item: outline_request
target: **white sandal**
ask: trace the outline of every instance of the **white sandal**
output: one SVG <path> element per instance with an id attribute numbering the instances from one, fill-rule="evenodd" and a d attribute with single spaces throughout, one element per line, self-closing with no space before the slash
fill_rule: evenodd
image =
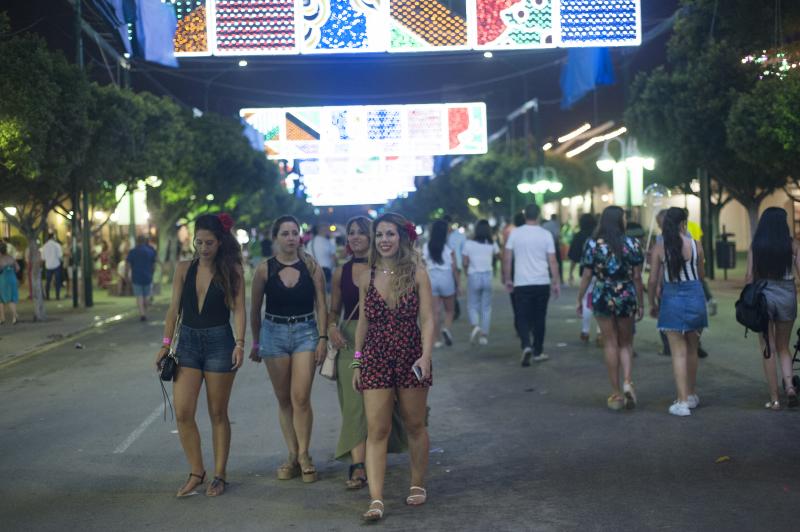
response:
<path id="1" fill-rule="evenodd" d="M 412 506 L 417 506 L 425 504 L 427 497 L 427 493 L 425 488 L 417 486 L 411 486 L 409 490 L 418 490 L 422 493 L 411 493 L 406 499 L 406 504 Z"/>
<path id="2" fill-rule="evenodd" d="M 368 511 L 363 514 L 362 517 L 365 521 L 377 521 L 382 519 L 384 512 L 384 503 L 380 500 L 375 500 L 371 501 Z M 381 508 L 374 508 L 371 506 L 379 504 Z"/>

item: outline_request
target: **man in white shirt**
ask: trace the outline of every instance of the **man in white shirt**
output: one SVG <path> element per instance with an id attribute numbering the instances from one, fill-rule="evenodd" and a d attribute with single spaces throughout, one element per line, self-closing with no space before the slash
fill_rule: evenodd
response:
<path id="1" fill-rule="evenodd" d="M 313 236 L 306 246 L 307 250 L 315 259 L 323 271 L 326 283 L 326 291 L 330 293 L 332 273 L 335 268 L 337 263 L 335 243 L 328 237 L 327 228 L 320 229 L 316 225 L 311 227 Z"/>
<path id="2" fill-rule="evenodd" d="M 53 277 L 55 277 L 55 283 L 56 299 L 59 300 L 62 281 L 61 275 L 63 251 L 61 245 L 57 242 L 53 233 L 49 233 L 47 242 L 44 245 L 41 250 L 42 255 L 46 272 L 46 284 L 45 295 L 46 299 L 50 300 L 50 288 Z"/>
<path id="3" fill-rule="evenodd" d="M 526 224 L 512 231 L 505 246 L 503 261 L 503 278 L 507 290 L 514 293 L 515 311 L 515 326 L 521 341 L 522 352 L 521 365 L 525 367 L 529 366 L 531 358 L 539 363 L 550 358 L 542 352 L 545 329 L 547 307 L 551 293 L 556 299 L 560 294 L 560 283 L 553 236 L 539 225 L 540 208 L 535 204 L 529 204 L 524 211 Z M 514 269 L 513 280 L 511 276 L 512 257 Z"/>

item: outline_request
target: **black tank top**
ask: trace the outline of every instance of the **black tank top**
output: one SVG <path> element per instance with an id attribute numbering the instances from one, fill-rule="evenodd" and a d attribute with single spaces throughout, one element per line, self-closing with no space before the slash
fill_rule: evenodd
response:
<path id="1" fill-rule="evenodd" d="M 224 290 L 213 279 L 209 286 L 203 305 L 202 312 L 198 312 L 199 304 L 197 297 L 196 284 L 198 265 L 199 260 L 193 260 L 187 272 L 181 297 L 182 324 L 192 328 L 201 329 L 215 327 L 230 324 L 230 311 L 225 302 Z"/>
<path id="2" fill-rule="evenodd" d="M 276 258 L 272 256 L 267 263 L 267 281 L 265 286 L 266 308 L 266 314 L 289 317 L 306 315 L 314 312 L 315 294 L 315 286 L 310 273 L 304 262 L 300 260 L 290 265 L 280 263 Z M 297 283 L 290 288 L 285 286 L 278 274 L 283 268 L 293 268 L 299 271 L 299 278 Z"/>

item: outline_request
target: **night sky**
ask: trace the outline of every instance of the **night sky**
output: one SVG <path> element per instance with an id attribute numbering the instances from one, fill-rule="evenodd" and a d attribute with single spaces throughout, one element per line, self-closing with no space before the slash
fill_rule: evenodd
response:
<path id="1" fill-rule="evenodd" d="M 666 42 L 669 36 L 668 32 L 640 47 L 612 48 L 617 84 L 600 88 L 596 96 L 588 95 L 571 110 L 561 110 L 559 80 L 561 65 L 554 64 L 566 56 L 566 49 L 495 52 L 493 59 L 486 59 L 480 51 L 390 55 L 383 53 L 368 55 L 247 57 L 249 64 L 245 69 L 237 66 L 239 57 L 180 58 L 180 69 L 171 69 L 139 61 L 135 63 L 132 80 L 135 89 L 170 94 L 187 106 L 204 108 L 206 80 L 214 78 L 208 92 L 209 110 L 235 116 L 241 107 L 324 105 L 338 104 L 425 103 L 469 101 L 486 101 L 488 109 L 490 133 L 503 126 L 507 114 L 530 98 L 537 97 L 543 102 L 541 120 L 544 139 L 561 135 L 585 122 L 620 121 L 624 104 L 626 79 L 632 80 L 638 71 L 650 69 L 664 62 Z M 44 36 L 53 48 L 62 49 L 70 59 L 75 56 L 72 23 L 72 9 L 67 0 L 1 0 L 0 8 L 10 14 L 13 31 L 27 28 Z M 679 0 L 642 0 L 644 33 L 677 10 Z M 92 77 L 103 84 L 111 79 L 98 48 L 85 38 L 86 62 Z M 522 121 L 517 121 L 515 135 L 523 134 Z M 111 35 L 107 28 L 97 27 L 103 31 Z"/>

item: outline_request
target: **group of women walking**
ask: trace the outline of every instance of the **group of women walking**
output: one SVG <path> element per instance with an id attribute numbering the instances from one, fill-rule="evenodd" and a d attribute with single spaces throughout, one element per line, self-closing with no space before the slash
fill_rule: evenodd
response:
<path id="1" fill-rule="evenodd" d="M 346 489 L 369 487 L 371 501 L 362 518 L 379 521 L 384 514 L 383 489 L 387 452 L 411 452 L 411 481 L 406 503 L 413 506 L 426 503 L 425 478 L 428 466 L 427 393 L 432 383 L 431 357 L 434 338 L 433 296 L 427 270 L 414 245 L 416 228 L 398 214 L 388 213 L 373 221 L 363 217 L 352 218 L 346 227 L 350 259 L 334 275 L 330 310 L 327 305 L 323 270 L 302 247 L 300 223 L 292 216 L 281 216 L 271 228 L 275 255 L 256 267 L 252 284 L 250 319 L 253 342 L 249 359 L 264 363 L 278 404 L 280 424 L 289 458 L 275 470 L 280 481 L 300 477 L 304 483 L 317 481 L 317 472 L 309 451 L 313 422 L 310 394 L 316 370 L 326 357 L 328 342 L 339 351 L 337 359 L 337 385 L 342 414 L 342 428 L 335 457 L 351 461 Z M 227 485 L 226 468 L 230 447 L 228 405 L 235 373 L 243 364 L 246 317 L 240 247 L 231 233 L 233 222 L 227 215 L 202 215 L 195 222 L 195 257 L 177 267 L 164 332 L 163 345 L 156 357 L 157 368 L 169 351 L 177 327 L 180 333 L 175 350 L 179 363 L 174 385 L 174 402 L 180 439 L 191 470 L 176 496 L 194 495 L 206 479 L 195 416 L 202 381 L 206 385 L 215 461 L 213 479 L 204 492 L 210 497 L 223 494 Z"/>
<path id="2" fill-rule="evenodd" d="M 577 303 L 577 314 L 584 318 L 590 307 L 602 332 L 605 360 L 611 385 L 611 394 L 607 400 L 608 409 L 617 410 L 636 408 L 637 400 L 633 379 L 633 338 L 636 324 L 644 315 L 642 271 L 645 258 L 639 242 L 625 233 L 626 226 L 625 213 L 621 208 L 613 206 L 604 209 L 593 235 L 586 237 L 580 262 L 582 272 Z M 677 416 L 689 416 L 701 401 L 696 391 L 700 334 L 708 325 L 705 296 L 702 284 L 704 273 L 704 249 L 688 234 L 686 209 L 671 207 L 663 214 L 662 236 L 650 251 L 649 276 L 647 294 L 651 316 L 657 319 L 658 330 L 666 335 L 670 347 L 677 398 L 667 410 Z M 800 275 L 800 260 L 797 241 L 790 236 L 786 210 L 772 207 L 765 210 L 758 223 L 748 255 L 746 282 L 763 281 L 770 328 L 761 338 L 762 351 L 769 341 L 769 352 L 776 353 L 780 361 L 787 406 L 798 407 L 797 391 L 794 386 L 789 342 L 798 307 L 793 273 Z M 775 356 L 764 357 L 764 369 L 771 397 L 764 407 L 774 410 L 781 408 L 778 391 Z M 582 329 L 582 336 L 589 331 L 586 321 Z M 591 286 L 591 297 L 585 297 Z"/>

